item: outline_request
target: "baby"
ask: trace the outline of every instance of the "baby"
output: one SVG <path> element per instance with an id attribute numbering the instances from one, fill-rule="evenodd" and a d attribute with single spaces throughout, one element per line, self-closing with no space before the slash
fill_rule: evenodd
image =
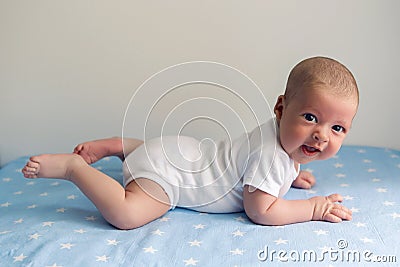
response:
<path id="1" fill-rule="evenodd" d="M 78 145 L 72 154 L 49 154 L 31 157 L 22 171 L 26 178 L 58 178 L 71 181 L 91 200 L 109 223 L 120 229 L 130 229 L 142 226 L 158 218 L 176 206 L 206 212 L 215 212 L 219 213 L 245 211 L 248 217 L 255 223 L 265 225 L 281 225 L 314 220 L 323 220 L 331 222 L 340 222 L 344 220 L 351 220 L 351 211 L 338 203 L 344 198 L 338 194 L 333 194 L 326 197 L 320 196 L 302 200 L 288 200 L 281 198 L 291 186 L 308 189 L 315 184 L 315 177 L 307 171 L 300 171 L 300 165 L 316 160 L 328 159 L 337 153 L 350 129 L 358 107 L 358 89 L 354 77 L 347 68 L 335 60 L 323 57 L 314 57 L 302 61 L 294 67 L 289 76 L 284 95 L 279 96 L 274 107 L 275 117 L 250 132 L 244 134 L 230 143 L 222 141 L 218 144 L 216 154 L 207 155 L 199 152 L 200 142 L 194 138 L 183 136 L 161 137 L 144 142 L 136 139 L 114 138 L 92 141 Z M 123 186 L 112 178 L 89 165 L 107 156 L 117 156 L 123 161 L 124 181 Z"/>

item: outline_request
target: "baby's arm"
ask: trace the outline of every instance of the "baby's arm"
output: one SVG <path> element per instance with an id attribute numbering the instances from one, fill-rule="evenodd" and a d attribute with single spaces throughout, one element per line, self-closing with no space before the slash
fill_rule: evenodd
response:
<path id="1" fill-rule="evenodd" d="M 343 197 L 337 194 L 333 194 L 327 197 L 315 197 L 303 200 L 286 200 L 281 198 L 277 198 L 269 194 L 250 186 L 246 185 L 243 192 L 244 206 L 246 213 L 253 222 L 264 225 L 282 225 L 313 220 L 323 220 L 331 222 L 340 222 L 343 220 L 351 220 L 351 211 L 345 207 L 334 202 L 341 202 Z"/>

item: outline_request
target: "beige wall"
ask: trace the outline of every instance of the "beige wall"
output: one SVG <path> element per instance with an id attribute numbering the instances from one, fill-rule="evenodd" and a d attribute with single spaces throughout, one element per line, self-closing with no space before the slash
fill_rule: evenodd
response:
<path id="1" fill-rule="evenodd" d="M 70 151 L 76 143 L 89 139 L 121 135 L 123 116 L 129 100 L 137 88 L 150 76 L 166 67 L 179 63 L 195 60 L 206 60 L 220 62 L 236 68 L 249 76 L 261 89 L 270 103 L 274 104 L 276 96 L 282 93 L 288 72 L 293 65 L 303 58 L 316 55 L 327 55 L 342 61 L 353 71 L 359 84 L 361 95 L 360 109 L 347 143 L 390 147 L 400 149 L 400 129 L 398 111 L 400 95 L 397 84 L 400 58 L 400 18 L 398 14 L 400 2 L 395 0 L 379 1 L 352 0 L 324 1 L 317 0 L 295 1 L 48 1 L 16 1 L 0 1 L 0 166 L 19 156 L 40 153 Z M 137 133 L 133 128 L 130 135 L 141 136 L 143 126 L 138 124 Z M 138 118 L 146 114 L 137 114 Z"/>

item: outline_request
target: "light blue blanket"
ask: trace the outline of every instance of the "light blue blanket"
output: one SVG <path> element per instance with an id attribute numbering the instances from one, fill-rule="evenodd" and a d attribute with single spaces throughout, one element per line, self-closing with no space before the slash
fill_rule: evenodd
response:
<path id="1" fill-rule="evenodd" d="M 341 266 L 345 263 L 362 266 L 400 266 L 400 152 L 381 148 L 344 146 L 336 157 L 326 161 L 313 163 L 302 167 L 312 170 L 317 179 L 317 185 L 311 190 L 291 189 L 285 198 L 292 199 L 301 199 L 334 193 L 341 193 L 345 199 L 343 204 L 353 210 L 353 220 L 337 224 L 322 222 L 310 222 L 277 227 L 258 226 L 252 223 L 244 213 L 224 214 L 206 214 L 180 209 L 169 212 L 163 217 L 138 229 L 127 231 L 117 230 L 107 223 L 89 200 L 72 184 L 65 181 L 47 179 L 25 180 L 20 171 L 28 158 L 19 158 L 0 169 L 0 266 L 208 266 L 287 266 L 295 262 L 302 266 Z M 122 181 L 121 162 L 115 158 L 108 158 L 96 163 L 95 167 Z"/>

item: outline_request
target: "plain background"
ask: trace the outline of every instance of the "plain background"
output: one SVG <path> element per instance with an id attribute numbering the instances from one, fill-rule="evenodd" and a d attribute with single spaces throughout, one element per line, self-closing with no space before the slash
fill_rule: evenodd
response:
<path id="1" fill-rule="evenodd" d="M 346 144 L 380 146 L 400 149 L 400 129 L 398 113 L 400 94 L 397 82 L 399 78 L 400 46 L 400 2 L 396 0 L 375 1 L 355 0 L 322 1 L 318 0 L 292 1 L 104 1 L 68 1 L 40 0 L 36 1 L 0 0 L 0 166 L 20 156 L 41 153 L 70 152 L 77 143 L 87 140 L 121 135 L 125 110 L 134 93 L 149 77 L 167 67 L 184 62 L 199 60 L 219 62 L 233 67 L 244 73 L 257 84 L 271 105 L 275 103 L 276 97 L 283 92 L 287 76 L 291 68 L 303 58 L 318 55 L 333 57 L 344 63 L 354 73 L 360 89 L 360 107 Z M 242 110 L 240 101 L 228 100 L 232 95 L 218 94 L 222 91 L 215 87 L 203 89 L 214 98 L 226 99 L 233 110 Z M 159 114 L 193 96 L 181 88 Z M 154 117 L 150 135 L 158 135 L 160 123 L 165 119 L 161 117 Z M 138 125 L 130 130 L 130 136 L 142 137 L 143 125 Z M 195 126 L 191 131 L 201 135 L 207 133 L 208 128 Z M 205 105 L 204 110 L 216 114 L 220 111 L 211 105 Z M 145 118 L 146 114 L 138 112 L 136 118 Z M 175 113 L 174 121 L 179 119 L 181 113 Z M 202 115 L 202 108 L 197 107 L 197 111 Z M 202 90 L 197 88 L 192 95 Z"/>

